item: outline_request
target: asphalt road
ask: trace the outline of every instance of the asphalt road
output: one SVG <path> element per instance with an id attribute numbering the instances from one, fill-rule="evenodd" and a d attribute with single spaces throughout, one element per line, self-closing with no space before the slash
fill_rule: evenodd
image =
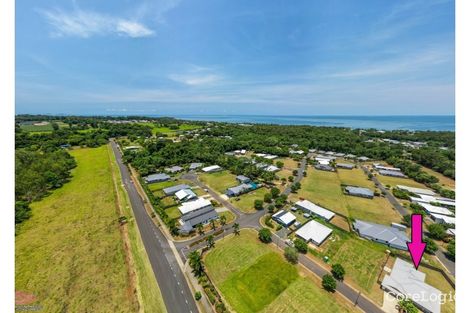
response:
<path id="1" fill-rule="evenodd" d="M 125 164 L 123 163 L 121 154 L 115 142 L 111 141 L 112 148 L 121 172 L 122 180 L 127 191 L 138 227 L 156 279 L 160 288 L 168 313 L 194 313 L 199 312 L 187 282 L 178 264 L 175 256 L 166 238 L 159 228 L 152 221 L 145 208 L 143 200 L 137 191 L 131 179 L 129 171 Z"/>
<path id="2" fill-rule="evenodd" d="M 305 171 L 307 163 L 307 159 L 305 157 L 301 160 L 301 164 L 299 169 L 298 170 L 296 178 L 295 176 L 293 183 L 286 187 L 286 189 L 281 193 L 288 196 L 291 192 L 291 188 L 292 184 L 299 182 L 302 180 L 304 171 Z"/>
<path id="3" fill-rule="evenodd" d="M 372 180 L 381 191 L 385 193 L 385 197 L 402 216 L 409 215 L 408 211 L 404 208 L 390 192 L 391 191 L 387 190 L 375 176 L 372 176 Z M 455 276 L 455 262 L 449 259 L 445 254 L 442 248 L 440 246 L 438 251 L 436 251 L 435 255 L 439 260 L 447 269 L 451 274 Z M 360 166 L 367 175 L 371 172 L 364 166 Z"/>

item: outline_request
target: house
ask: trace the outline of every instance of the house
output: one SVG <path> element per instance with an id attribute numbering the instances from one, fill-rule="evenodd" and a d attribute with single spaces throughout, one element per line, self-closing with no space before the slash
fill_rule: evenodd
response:
<path id="1" fill-rule="evenodd" d="M 332 229 L 329 228 L 314 220 L 311 220 L 298 230 L 296 232 L 296 236 L 302 238 L 307 242 L 311 242 L 318 246 L 319 246 L 332 234 Z"/>
<path id="2" fill-rule="evenodd" d="M 331 220 L 335 215 L 335 213 L 321 207 L 307 200 L 300 200 L 295 203 L 295 206 L 303 211 L 307 213 L 314 214 L 326 220 L 327 221 Z"/>
<path id="3" fill-rule="evenodd" d="M 344 158 L 349 159 L 355 159 L 356 157 L 356 155 L 352 154 L 348 154 L 344 156 Z"/>
<path id="4" fill-rule="evenodd" d="M 237 177 L 236 175 L 236 179 L 242 184 L 244 183 L 248 183 L 252 180 L 250 178 L 243 175 L 238 175 Z"/>
<path id="5" fill-rule="evenodd" d="M 451 207 L 455 207 L 455 201 L 456 200 L 447 198 L 430 196 L 424 195 L 419 195 L 419 197 L 410 197 L 410 200 L 415 203 L 421 204 L 422 203 L 432 204 L 434 203 L 440 205 Z"/>
<path id="6" fill-rule="evenodd" d="M 357 159 L 361 162 L 365 162 L 369 160 L 369 158 L 364 156 L 359 157 Z"/>
<path id="7" fill-rule="evenodd" d="M 177 185 L 169 187 L 163 189 L 164 194 L 167 196 L 171 196 L 175 195 L 175 193 L 181 190 L 186 189 L 190 189 L 190 186 L 186 184 L 181 184 Z"/>
<path id="8" fill-rule="evenodd" d="M 450 236 L 455 237 L 456 233 L 456 230 L 452 228 L 450 228 L 446 230 L 446 233 Z"/>
<path id="9" fill-rule="evenodd" d="M 415 269 L 413 265 L 399 258 L 397 258 L 390 274 L 385 276 L 381 284 L 381 288 L 393 295 L 401 298 L 405 297 L 411 300 L 417 308 L 426 313 L 440 313 L 441 307 L 441 291 L 425 283 L 426 274 Z"/>
<path id="10" fill-rule="evenodd" d="M 348 195 L 366 198 L 371 199 L 374 197 L 374 192 L 371 190 L 367 188 L 351 186 L 347 186 L 345 189 L 345 191 Z"/>
<path id="11" fill-rule="evenodd" d="M 296 221 L 296 219 L 295 215 L 290 212 L 282 210 L 281 210 L 276 213 L 272 215 L 272 219 L 279 223 L 280 224 L 285 227 L 288 227 Z"/>
<path id="12" fill-rule="evenodd" d="M 220 171 L 223 169 L 219 166 L 217 165 L 213 165 L 211 166 L 210 166 L 202 168 L 202 171 L 208 173 Z"/>
<path id="13" fill-rule="evenodd" d="M 403 250 L 407 250 L 407 244 L 406 244 L 409 240 L 405 232 L 401 230 L 396 227 L 387 226 L 364 221 L 360 220 L 356 220 L 353 224 L 353 227 L 358 233 L 361 237 L 374 241 L 385 244 L 393 248 Z"/>
<path id="14" fill-rule="evenodd" d="M 171 166 L 173 167 L 165 168 L 165 170 L 166 172 L 171 173 L 177 173 L 183 170 L 183 168 L 179 166 Z"/>
<path id="15" fill-rule="evenodd" d="M 391 171 L 401 172 L 401 169 L 399 168 L 383 166 L 381 164 L 377 163 L 376 163 L 372 165 L 376 170 L 380 170 Z"/>
<path id="16" fill-rule="evenodd" d="M 292 154 L 300 154 L 298 155 L 304 154 L 304 151 L 302 150 L 291 150 L 293 149 L 289 150 L 289 153 Z"/>
<path id="17" fill-rule="evenodd" d="M 403 185 L 397 185 L 396 188 L 418 195 L 422 195 L 435 196 L 436 194 L 435 192 L 429 189 L 419 188 L 412 187 Z"/>
<path id="18" fill-rule="evenodd" d="M 428 203 L 419 203 L 420 206 L 429 214 L 437 214 L 449 216 L 454 216 L 454 213 L 448 209 L 444 207 L 435 206 Z"/>
<path id="19" fill-rule="evenodd" d="M 276 155 L 265 155 L 264 158 L 270 160 L 272 160 L 278 158 L 278 156 Z"/>
<path id="20" fill-rule="evenodd" d="M 123 150 L 127 150 L 131 151 L 134 150 L 138 150 L 142 148 L 142 147 L 134 145 L 130 145 L 132 146 L 127 146 L 123 148 Z"/>
<path id="21" fill-rule="evenodd" d="M 162 182 L 170 180 L 171 178 L 170 176 L 164 173 L 156 173 L 154 174 L 149 175 L 145 177 L 144 178 L 145 182 L 149 184 L 152 183 L 158 182 Z"/>
<path id="22" fill-rule="evenodd" d="M 177 191 L 175 194 L 176 198 L 181 202 L 185 202 L 197 198 L 197 195 L 190 189 L 184 189 Z"/>
<path id="23" fill-rule="evenodd" d="M 455 217 L 447 216 L 448 215 L 443 215 L 432 213 L 430 215 L 433 220 L 437 223 L 440 224 L 444 224 L 455 225 L 456 221 Z"/>
<path id="24" fill-rule="evenodd" d="M 279 168 L 273 165 L 271 165 L 267 166 L 264 170 L 270 172 L 276 172 L 280 170 Z"/>
<path id="25" fill-rule="evenodd" d="M 334 172 L 335 170 L 335 168 L 329 165 L 320 164 L 316 164 L 315 166 L 314 164 L 314 168 L 318 170 Z"/>
<path id="26" fill-rule="evenodd" d="M 262 153 L 255 153 L 255 156 L 262 157 L 264 157 L 268 154 Z"/>
<path id="27" fill-rule="evenodd" d="M 338 168 L 347 169 L 352 170 L 355 166 L 354 164 L 346 163 L 337 163 L 336 166 Z"/>
<path id="28" fill-rule="evenodd" d="M 226 191 L 226 195 L 230 197 L 232 197 L 240 195 L 246 193 L 250 191 L 254 188 L 252 184 L 248 184 L 244 183 L 237 186 L 228 188 Z"/>
<path id="29" fill-rule="evenodd" d="M 400 172 L 396 171 L 383 170 L 379 170 L 379 174 L 380 174 L 384 176 L 389 176 L 401 178 L 406 178 L 407 176 Z"/>
<path id="30" fill-rule="evenodd" d="M 189 170 L 195 170 L 201 167 L 202 167 L 203 164 L 201 163 L 191 163 L 189 167 Z"/>
<path id="31" fill-rule="evenodd" d="M 205 224 L 218 217 L 217 213 L 209 200 L 201 198 L 197 198 L 196 200 L 185 202 L 180 206 L 178 208 L 181 214 L 180 221 L 180 231 L 186 234 L 194 230 L 195 226 L 199 224 Z"/>

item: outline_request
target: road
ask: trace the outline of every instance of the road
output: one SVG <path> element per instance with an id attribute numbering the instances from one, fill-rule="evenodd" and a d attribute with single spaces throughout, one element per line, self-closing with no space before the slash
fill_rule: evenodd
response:
<path id="1" fill-rule="evenodd" d="M 131 179 L 129 171 L 127 167 L 122 160 L 122 156 L 115 142 L 111 140 L 111 145 L 121 172 L 122 180 L 129 197 L 136 221 L 156 279 L 160 288 L 168 313 L 195 313 L 199 311 L 195 303 L 190 289 L 167 239 L 158 227 L 152 221 L 145 208 L 143 200 L 137 191 Z"/>
<path id="2" fill-rule="evenodd" d="M 403 216 L 410 214 L 385 187 L 381 183 L 375 176 L 372 176 L 372 180 L 380 190 L 384 193 L 386 198 L 399 213 Z M 440 246 L 439 249 L 435 254 L 435 255 L 448 271 L 455 277 L 455 262 L 451 260 L 445 255 L 445 252 Z M 362 170 L 368 175 L 371 172 L 363 165 L 361 165 Z"/>
<path id="3" fill-rule="evenodd" d="M 288 196 L 291 192 L 291 188 L 292 184 L 296 183 L 301 181 L 304 175 L 304 172 L 306 168 L 307 163 L 307 159 L 305 157 L 301 160 L 301 164 L 299 169 L 298 170 L 296 178 L 295 176 L 293 183 L 286 187 L 286 189 L 281 193 Z"/>

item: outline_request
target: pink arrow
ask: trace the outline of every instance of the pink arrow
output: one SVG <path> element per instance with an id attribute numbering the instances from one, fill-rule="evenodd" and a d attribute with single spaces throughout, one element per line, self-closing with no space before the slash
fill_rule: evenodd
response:
<path id="1" fill-rule="evenodd" d="M 413 261 L 415 268 L 418 269 L 420 263 L 425 249 L 427 244 L 422 241 L 422 236 L 423 232 L 422 227 L 422 215 L 418 214 L 411 214 L 411 242 L 407 242 L 408 249 L 411 257 Z"/>

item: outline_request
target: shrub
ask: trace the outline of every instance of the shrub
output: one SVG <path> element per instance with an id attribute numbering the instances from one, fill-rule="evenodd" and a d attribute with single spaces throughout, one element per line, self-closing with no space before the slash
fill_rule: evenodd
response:
<path id="1" fill-rule="evenodd" d="M 202 298 L 202 296 L 201 292 L 197 291 L 195 294 L 195 300 L 198 301 Z"/>
<path id="2" fill-rule="evenodd" d="M 296 249 L 288 246 L 284 250 L 284 255 L 287 260 L 288 261 L 293 264 L 296 264 L 298 261 L 298 253 Z"/>
<path id="3" fill-rule="evenodd" d="M 445 238 L 447 236 L 445 227 L 443 225 L 434 223 L 428 226 L 428 230 L 431 238 L 433 238 L 437 240 L 441 240 Z"/>
<path id="4" fill-rule="evenodd" d="M 298 238 L 297 237 L 294 241 L 294 245 L 298 252 L 306 254 L 308 250 L 308 245 L 306 241 L 302 239 Z"/>
<path id="5" fill-rule="evenodd" d="M 336 288 L 336 281 L 333 276 L 329 274 L 325 274 L 322 278 L 322 285 L 325 290 L 332 292 L 334 292 Z"/>
<path id="6" fill-rule="evenodd" d="M 422 240 L 426 243 L 426 247 L 425 251 L 430 254 L 436 254 L 434 253 L 438 250 L 438 246 L 437 245 L 432 239 L 428 238 L 424 238 L 424 240 Z"/>
<path id="7" fill-rule="evenodd" d="M 344 279 L 345 274 L 345 270 L 342 265 L 337 263 L 332 266 L 332 268 L 331 272 L 334 277 L 335 278 L 341 281 Z"/>
<path id="8" fill-rule="evenodd" d="M 266 228 L 263 228 L 259 230 L 258 235 L 259 238 L 262 242 L 266 243 L 270 243 L 272 240 L 271 235 L 272 237 L 272 235 L 270 230 Z"/>

